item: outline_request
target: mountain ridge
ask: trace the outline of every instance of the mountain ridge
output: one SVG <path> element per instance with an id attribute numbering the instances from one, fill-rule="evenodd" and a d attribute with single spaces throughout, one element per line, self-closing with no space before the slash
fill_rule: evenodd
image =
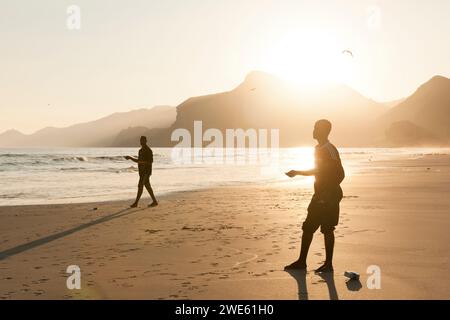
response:
<path id="1" fill-rule="evenodd" d="M 0 146 L 6 147 L 11 146 L 36 147 L 98 147 L 109 146 L 123 128 L 140 125 L 144 124 L 149 127 L 154 127 L 169 126 L 175 119 L 175 108 L 170 106 L 158 106 L 151 108 L 142 108 L 133 110 L 126 112 L 117 112 L 95 120 L 75 124 L 65 127 L 60 128 L 56 127 L 45 127 L 31 134 L 23 134 L 16 130 L 14 131 L 8 130 L 0 134 Z"/>
<path id="2" fill-rule="evenodd" d="M 49 127 L 41 129 L 30 135 L 26 135 L 12 128 L 0 134 L 0 145 L 4 145 L 4 140 L 14 140 L 20 145 L 30 145 L 42 146 L 42 141 L 48 141 L 50 136 L 57 135 L 62 132 L 80 131 L 92 124 L 114 126 L 114 130 L 110 130 L 95 141 L 86 142 L 81 139 L 71 146 L 138 146 L 139 135 L 147 135 L 154 146 L 169 147 L 175 145 L 170 139 L 173 130 L 181 128 L 187 129 L 193 137 L 193 122 L 202 120 L 203 129 L 216 128 L 224 132 L 226 128 L 257 129 L 280 128 L 280 146 L 286 147 L 310 144 L 313 122 L 320 118 L 327 118 L 331 120 L 334 127 L 331 138 L 339 146 L 387 146 L 398 145 L 399 141 L 405 141 L 406 145 L 422 144 L 427 141 L 446 144 L 450 141 L 449 121 L 450 103 L 450 80 L 443 76 L 437 75 L 422 84 L 408 97 L 392 102 L 392 106 L 371 100 L 345 84 L 332 84 L 318 88 L 294 87 L 286 81 L 268 73 L 260 71 L 252 71 L 245 76 L 244 80 L 231 90 L 188 98 L 176 107 L 156 106 L 150 109 L 142 108 L 124 112 L 117 112 L 93 121 L 74 124 L 65 128 Z M 162 118 L 162 121 L 151 121 L 152 118 Z M 152 110 L 154 116 L 144 115 Z M 49 145 L 59 145 L 58 140 Z M 36 139 L 30 143 L 31 135 Z"/>

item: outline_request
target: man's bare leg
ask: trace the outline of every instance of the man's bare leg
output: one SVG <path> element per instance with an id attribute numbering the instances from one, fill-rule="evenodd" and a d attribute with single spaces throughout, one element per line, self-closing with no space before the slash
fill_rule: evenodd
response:
<path id="1" fill-rule="evenodd" d="M 152 207 L 157 206 L 158 204 L 158 203 L 152 189 L 150 182 L 147 182 L 145 185 L 146 188 L 148 192 L 151 197 L 153 202 L 148 206 Z"/>
<path id="2" fill-rule="evenodd" d="M 330 231 L 325 233 L 324 234 L 325 247 L 326 255 L 326 260 L 324 264 L 316 270 L 314 271 L 319 272 L 333 272 L 333 267 L 332 263 L 334 247 L 335 240 L 334 231 Z"/>
<path id="3" fill-rule="evenodd" d="M 285 266 L 285 270 L 295 269 L 306 270 L 307 266 L 306 264 L 306 260 L 310 246 L 311 243 L 313 238 L 313 233 L 303 231 L 301 245 L 301 249 L 300 256 L 298 260 L 289 265 Z"/>
<path id="4" fill-rule="evenodd" d="M 143 192 L 143 187 L 144 187 L 141 182 L 138 185 L 138 189 L 135 201 L 130 207 L 132 208 L 136 208 Z"/>

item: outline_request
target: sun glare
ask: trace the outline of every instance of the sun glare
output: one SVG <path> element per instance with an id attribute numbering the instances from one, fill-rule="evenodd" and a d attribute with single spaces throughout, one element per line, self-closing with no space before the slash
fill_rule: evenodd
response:
<path id="1" fill-rule="evenodd" d="M 283 36 L 269 47 L 263 63 L 263 67 L 265 71 L 272 73 L 296 85 L 309 85 L 313 86 L 339 82 L 345 83 L 350 81 L 353 73 L 353 57 L 349 54 L 342 52 L 347 49 L 344 45 L 339 43 L 335 38 L 330 35 L 313 30 L 303 30 L 301 31 L 293 31 Z"/>

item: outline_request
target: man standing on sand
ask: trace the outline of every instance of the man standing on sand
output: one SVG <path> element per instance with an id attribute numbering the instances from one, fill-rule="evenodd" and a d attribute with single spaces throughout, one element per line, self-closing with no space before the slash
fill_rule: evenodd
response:
<path id="1" fill-rule="evenodd" d="M 139 179 L 137 196 L 135 202 L 129 207 L 133 208 L 137 207 L 141 196 L 143 191 L 143 187 L 145 186 L 153 201 L 148 207 L 154 207 L 158 205 L 158 203 L 154 195 L 152 188 L 150 184 L 150 177 L 152 173 L 153 153 L 151 149 L 147 145 L 147 139 L 145 136 L 141 136 L 140 140 L 141 148 L 139 151 L 138 158 L 136 158 L 129 156 L 125 156 L 125 159 L 134 161 L 134 162 L 138 163 L 138 167 L 140 179 Z"/>
<path id="2" fill-rule="evenodd" d="M 334 246 L 334 228 L 338 225 L 339 215 L 339 204 L 343 196 L 342 190 L 340 184 L 343 180 L 345 176 L 338 151 L 334 145 L 329 142 L 328 137 L 331 131 L 332 126 L 330 121 L 323 119 L 315 123 L 313 134 L 313 138 L 317 140 L 318 144 L 315 148 L 315 168 L 307 171 L 298 171 L 292 170 L 285 174 L 292 178 L 298 175 L 307 176 L 315 175 L 314 194 L 308 207 L 308 213 L 302 227 L 303 232 L 302 239 L 300 256 L 298 260 L 285 267 L 285 270 L 297 269 L 306 270 L 306 260 L 309 248 L 312 241 L 314 232 L 320 227 L 321 231 L 324 235 L 325 242 L 326 260 L 324 264 L 315 271 L 318 272 L 333 272 L 333 266 L 332 262 Z"/>

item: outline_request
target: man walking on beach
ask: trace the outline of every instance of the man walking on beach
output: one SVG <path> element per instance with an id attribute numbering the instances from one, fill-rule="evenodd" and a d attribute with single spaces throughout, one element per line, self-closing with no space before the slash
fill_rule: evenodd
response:
<path id="1" fill-rule="evenodd" d="M 154 207 L 158 205 L 158 203 L 154 195 L 150 182 L 150 177 L 152 173 L 153 154 L 152 150 L 148 147 L 147 143 L 147 139 L 145 136 L 141 136 L 140 140 L 141 148 L 139 151 L 138 158 L 136 158 L 129 156 L 125 156 L 125 159 L 134 161 L 134 162 L 138 163 L 139 177 L 138 189 L 136 199 L 134 203 L 129 207 L 133 208 L 137 207 L 141 196 L 143 192 L 143 187 L 145 186 L 153 201 L 148 207 Z"/>
<path id="2" fill-rule="evenodd" d="M 315 271 L 318 272 L 333 272 L 333 266 L 332 262 L 334 246 L 334 228 L 338 225 L 339 215 L 339 204 L 343 196 L 342 190 L 340 184 L 343 180 L 345 175 L 337 148 L 329 142 L 328 137 L 331 131 L 332 126 L 330 121 L 323 119 L 315 123 L 313 134 L 313 138 L 317 140 L 318 144 L 315 148 L 315 168 L 307 171 L 300 171 L 292 170 L 285 174 L 292 178 L 298 175 L 307 176 L 315 176 L 314 190 L 314 194 L 308 207 L 308 213 L 302 227 L 303 232 L 302 239 L 300 256 L 298 260 L 285 267 L 285 270 L 295 269 L 306 270 L 306 260 L 309 248 L 312 241 L 314 232 L 320 227 L 321 231 L 324 235 L 325 242 L 326 260 L 324 264 Z"/>

